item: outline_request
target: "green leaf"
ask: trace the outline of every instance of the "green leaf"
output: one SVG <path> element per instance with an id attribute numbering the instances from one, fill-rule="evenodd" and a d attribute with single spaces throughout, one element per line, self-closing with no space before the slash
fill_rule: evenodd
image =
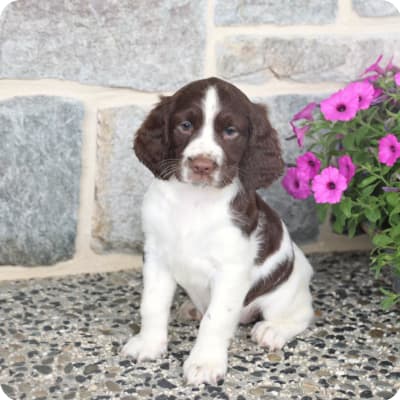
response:
<path id="1" fill-rule="evenodd" d="M 377 186 L 378 186 L 379 182 L 377 182 L 369 186 L 362 188 L 361 192 L 364 197 L 371 195 L 374 191 Z"/>
<path id="2" fill-rule="evenodd" d="M 358 221 L 357 219 L 353 219 L 349 221 L 348 226 L 348 234 L 350 238 L 353 238 L 355 236 L 356 230 L 358 226 Z"/>
<path id="3" fill-rule="evenodd" d="M 388 174 L 392 167 L 380 164 L 381 171 L 382 175 L 386 175 Z"/>
<path id="4" fill-rule="evenodd" d="M 372 239 L 372 241 L 374 245 L 380 247 L 384 247 L 388 246 L 393 243 L 393 241 L 391 237 L 385 234 L 376 234 Z"/>
<path id="5" fill-rule="evenodd" d="M 357 185 L 361 188 L 363 188 L 378 180 L 379 178 L 375 176 L 369 176 L 362 181 Z"/>
<path id="6" fill-rule="evenodd" d="M 370 136 L 370 132 L 367 126 L 357 130 L 355 137 L 355 143 L 359 148 L 363 140 L 369 136 Z"/>
<path id="7" fill-rule="evenodd" d="M 342 211 L 346 218 L 350 218 L 351 216 L 352 205 L 352 201 L 351 198 L 347 197 L 343 197 L 340 203 L 340 210 Z"/>
<path id="8" fill-rule="evenodd" d="M 396 241 L 398 240 L 400 243 L 400 224 L 393 226 L 390 231 L 390 236 Z"/>
<path id="9" fill-rule="evenodd" d="M 355 139 L 355 135 L 351 133 L 349 133 L 344 137 L 343 142 L 344 147 L 348 150 L 351 150 L 354 146 Z"/>
<path id="10" fill-rule="evenodd" d="M 380 290 L 385 297 L 382 301 L 381 303 L 381 307 L 385 310 L 389 310 L 389 309 L 400 301 L 400 295 L 384 289 L 382 287 Z"/>
<path id="11" fill-rule="evenodd" d="M 334 231 L 335 232 L 341 234 L 343 233 L 345 225 L 346 219 L 346 215 L 342 212 L 341 207 L 341 203 L 337 203 L 339 204 L 334 204 L 332 207 L 332 214 L 334 218 L 334 222 L 332 226 Z"/>
<path id="12" fill-rule="evenodd" d="M 389 221 L 392 226 L 397 225 L 395 224 L 400 223 L 400 205 L 398 205 L 390 212 L 389 217 Z"/>
<path id="13" fill-rule="evenodd" d="M 344 221 L 342 219 L 338 218 L 334 221 L 334 222 L 332 226 L 334 232 L 340 234 L 342 234 L 344 229 Z"/>
<path id="14" fill-rule="evenodd" d="M 316 206 L 318 219 L 320 223 L 323 223 L 326 219 L 330 206 L 329 204 L 317 204 Z"/>
<path id="15" fill-rule="evenodd" d="M 366 208 L 365 210 L 365 214 L 369 221 L 373 223 L 374 223 L 380 219 L 380 213 L 378 209 L 376 208 Z"/>
<path id="16" fill-rule="evenodd" d="M 400 200 L 400 196 L 398 193 L 392 192 L 388 192 L 390 193 L 386 193 L 386 200 L 388 204 L 394 207 L 399 204 Z"/>

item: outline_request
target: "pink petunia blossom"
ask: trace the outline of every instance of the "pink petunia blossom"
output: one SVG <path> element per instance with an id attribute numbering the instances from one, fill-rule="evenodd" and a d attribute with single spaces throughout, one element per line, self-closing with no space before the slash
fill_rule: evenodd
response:
<path id="1" fill-rule="evenodd" d="M 312 194 L 308 179 L 304 175 L 300 173 L 296 167 L 290 167 L 287 171 L 282 181 L 282 186 L 284 187 L 288 194 L 297 199 L 305 199 Z"/>
<path id="2" fill-rule="evenodd" d="M 381 163 L 389 166 L 393 166 L 400 157 L 400 143 L 394 134 L 389 134 L 379 140 L 378 147 L 378 158 Z"/>
<path id="3" fill-rule="evenodd" d="M 313 102 L 312 102 L 307 105 L 301 110 L 296 114 L 293 116 L 292 121 L 296 121 L 301 119 L 305 119 L 311 121 L 313 120 L 313 116 L 312 114 L 314 110 L 317 106 L 317 103 Z"/>
<path id="4" fill-rule="evenodd" d="M 358 97 L 353 90 L 346 90 L 346 88 L 337 92 L 332 95 L 327 99 L 323 100 L 320 105 L 322 113 L 327 121 L 348 121 L 353 119 L 359 109 L 359 101 Z"/>
<path id="5" fill-rule="evenodd" d="M 372 84 L 372 86 L 374 82 L 379 79 L 379 75 L 374 75 L 367 77 L 362 81 L 364 82 L 368 82 Z M 381 95 L 384 91 L 381 88 L 373 86 L 374 87 L 374 91 L 373 98 L 375 99 Z"/>
<path id="6" fill-rule="evenodd" d="M 394 79 L 397 86 L 400 86 L 400 72 L 399 72 L 395 74 Z"/>
<path id="7" fill-rule="evenodd" d="M 384 90 L 380 88 L 374 88 L 374 101 L 384 93 Z"/>
<path id="8" fill-rule="evenodd" d="M 374 98 L 375 90 L 374 86 L 370 82 L 366 81 L 360 81 L 354 82 L 349 84 L 344 90 L 348 91 L 358 97 L 359 103 L 359 109 L 364 110 L 369 108 Z"/>
<path id="9" fill-rule="evenodd" d="M 369 76 L 365 78 L 364 77 L 364 81 L 366 81 L 370 83 L 373 83 L 377 81 L 380 77 L 379 75 L 372 75 L 370 76 Z"/>
<path id="10" fill-rule="evenodd" d="M 340 202 L 343 192 L 347 189 L 347 185 L 346 178 L 342 175 L 340 173 L 338 169 L 334 167 L 328 167 L 324 169 L 319 175 L 315 176 L 312 182 L 312 190 L 314 193 L 316 203 L 327 203 L 334 204 Z"/>
<path id="11" fill-rule="evenodd" d="M 348 185 L 355 174 L 356 168 L 356 167 L 352 161 L 351 157 L 348 155 L 344 155 L 338 158 L 338 165 L 340 174 L 344 176 L 346 179 Z"/>
<path id="12" fill-rule="evenodd" d="M 383 57 L 383 56 L 381 53 L 376 61 L 363 72 L 363 76 L 364 75 L 370 72 L 375 72 L 381 75 L 385 72 L 384 71 L 379 65 L 379 64 Z"/>
<path id="13" fill-rule="evenodd" d="M 314 176 L 318 174 L 319 171 L 321 166 L 321 162 L 315 155 L 315 154 L 309 151 L 304 154 L 305 155 L 299 156 L 296 160 L 296 164 L 299 171 L 306 179 L 310 179 L 314 178 Z"/>
<path id="14" fill-rule="evenodd" d="M 300 147 L 302 147 L 304 144 L 304 140 L 305 134 L 309 131 L 310 127 L 306 125 L 304 126 L 298 127 L 292 122 L 290 122 L 290 123 L 295 134 L 297 138 L 297 142 Z"/>
<path id="15" fill-rule="evenodd" d="M 393 64 L 393 56 L 392 56 L 389 61 L 384 70 L 385 73 L 388 72 L 396 70 L 396 68 Z"/>

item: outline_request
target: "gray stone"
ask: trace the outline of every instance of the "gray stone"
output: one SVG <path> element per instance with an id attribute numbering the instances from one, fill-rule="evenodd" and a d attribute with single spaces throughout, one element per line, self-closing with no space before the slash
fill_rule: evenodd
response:
<path id="1" fill-rule="evenodd" d="M 37 371 L 44 375 L 47 375 L 52 373 L 52 368 L 46 365 L 35 365 L 33 368 Z"/>
<path id="2" fill-rule="evenodd" d="M 395 60 L 400 58 L 400 38 L 394 39 L 392 35 L 382 35 L 372 37 L 358 36 L 344 36 L 334 37 L 330 35 L 324 35 L 300 38 L 274 37 L 267 37 L 248 35 L 240 35 L 228 37 L 217 44 L 217 67 L 218 73 L 221 77 L 238 82 L 257 84 L 263 83 L 273 78 L 303 82 L 321 82 L 325 81 L 346 82 L 358 78 L 365 68 L 374 62 L 380 54 L 393 55 Z"/>
<path id="3" fill-rule="evenodd" d="M 14 98 L 0 103 L 0 216 L 0 264 L 21 265 L 47 265 L 71 258 L 74 254 L 78 212 L 81 159 L 81 126 L 83 118 L 83 106 L 78 102 L 63 98 L 39 96 Z"/>
<path id="4" fill-rule="evenodd" d="M 224 0 L 217 0 L 215 8 L 215 23 L 218 25 L 259 24 L 276 24 L 280 25 L 299 24 L 319 24 L 334 23 L 337 12 L 337 0 L 327 0 L 322 2 L 319 0 L 284 0 L 280 1 L 272 0 L 232 0 L 228 1 Z"/>
<path id="5" fill-rule="evenodd" d="M 75 80 L 83 83 L 119 87 L 130 87 L 141 90 L 150 91 L 171 90 L 202 75 L 204 62 L 206 26 L 205 17 L 207 5 L 205 0 L 192 1 L 188 0 L 151 1 L 131 0 L 108 1 L 94 0 L 87 2 L 77 0 L 59 1 L 45 0 L 34 2 L 27 0 L 19 0 L 10 4 L 0 16 L 0 78 L 25 78 L 29 79 L 48 78 Z"/>
<path id="6" fill-rule="evenodd" d="M 134 133 L 141 123 L 145 116 L 145 110 L 134 106 L 127 107 L 103 110 L 99 112 L 98 137 L 98 171 L 96 181 L 96 206 L 93 229 L 93 248 L 99 252 L 113 250 L 133 252 L 141 249 L 143 241 L 143 236 L 141 228 L 141 207 L 143 196 L 153 176 L 137 159 L 132 149 Z"/>
<path id="7" fill-rule="evenodd" d="M 399 16 L 400 14 L 397 8 L 392 4 L 388 1 L 382 0 L 352 0 L 353 8 L 357 14 L 363 17 L 378 17 Z"/>
<path id="8" fill-rule="evenodd" d="M 121 390 L 121 389 L 120 385 L 111 381 L 107 381 L 106 380 L 105 385 L 109 391 L 114 392 L 120 392 Z"/>
<path id="9" fill-rule="evenodd" d="M 273 184 L 269 189 L 260 191 L 261 195 L 268 203 L 272 207 L 277 211 L 286 223 L 293 238 L 296 242 L 301 244 L 310 242 L 317 239 L 319 232 L 319 225 L 314 202 L 311 198 L 306 200 L 298 200 L 294 199 L 284 190 L 280 181 Z M 261 99 L 253 99 L 254 101 L 263 103 L 267 105 L 269 112 L 269 118 L 273 127 L 278 131 L 283 151 L 283 157 L 286 163 L 294 163 L 298 155 L 302 154 L 305 150 L 299 148 L 296 140 L 286 140 L 294 135 L 289 123 L 294 114 L 301 110 L 304 106 L 313 101 L 319 101 L 325 97 L 320 95 L 282 95 L 280 96 L 274 96 Z M 304 145 L 307 146 L 307 138 Z"/>
<path id="10" fill-rule="evenodd" d="M 98 365 L 94 364 L 90 364 L 86 366 L 85 365 L 83 372 L 84 375 L 88 375 L 96 373 L 101 373 L 101 371 Z"/>

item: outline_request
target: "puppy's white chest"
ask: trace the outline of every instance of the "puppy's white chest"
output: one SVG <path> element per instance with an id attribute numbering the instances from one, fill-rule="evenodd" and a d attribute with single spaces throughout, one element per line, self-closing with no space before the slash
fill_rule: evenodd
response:
<path id="1" fill-rule="evenodd" d="M 172 273 L 175 279 L 188 293 L 198 307 L 205 308 L 208 301 L 211 287 L 218 272 L 225 265 L 229 264 L 229 259 L 235 256 L 235 246 L 242 237 L 240 230 L 233 224 L 230 211 L 230 204 L 235 188 L 227 188 L 227 190 L 202 188 L 176 182 L 166 182 L 156 181 L 146 195 L 143 210 L 143 226 L 146 236 L 151 235 L 153 241 L 157 243 L 157 249 L 160 256 Z"/>

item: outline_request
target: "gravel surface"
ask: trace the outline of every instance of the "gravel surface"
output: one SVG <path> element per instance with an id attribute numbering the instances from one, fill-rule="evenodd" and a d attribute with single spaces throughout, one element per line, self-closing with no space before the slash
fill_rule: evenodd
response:
<path id="1" fill-rule="evenodd" d="M 0 282 L 0 384 L 11 399 L 152 399 L 161 400 L 184 399 L 303 399 L 390 399 L 400 388 L 400 307 L 384 312 L 380 307 L 379 287 L 385 282 L 376 282 L 368 267 L 368 255 L 363 253 L 345 253 L 341 254 L 320 254 L 310 256 L 316 272 L 312 284 L 316 317 L 314 324 L 305 332 L 289 343 L 280 352 L 269 352 L 252 343 L 249 337 L 251 326 L 240 326 L 230 349 L 228 374 L 224 382 L 217 386 L 205 385 L 198 387 L 186 386 L 182 376 L 182 365 L 195 339 L 198 323 L 175 319 L 178 306 L 184 299 L 184 293 L 178 293 L 172 312 L 168 355 L 158 361 L 139 364 L 120 355 L 121 347 L 132 334 L 138 332 L 140 323 L 138 314 L 141 289 L 141 274 L 129 271 L 9 282 Z"/>

